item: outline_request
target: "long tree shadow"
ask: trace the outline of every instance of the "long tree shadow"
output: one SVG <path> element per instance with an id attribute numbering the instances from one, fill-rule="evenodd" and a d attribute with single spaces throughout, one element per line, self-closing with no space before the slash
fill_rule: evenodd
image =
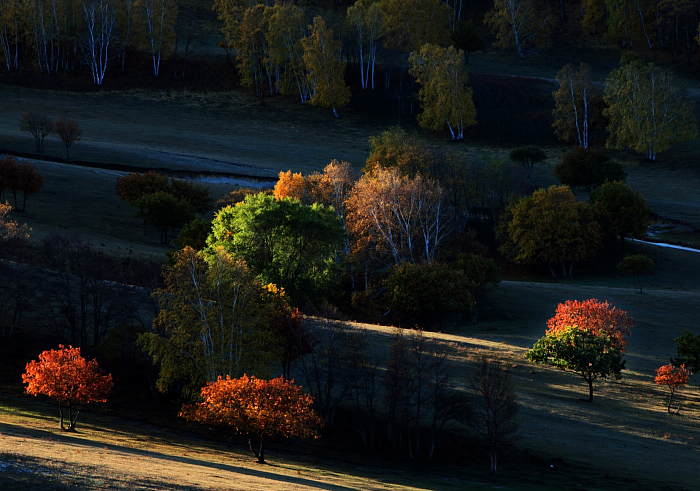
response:
<path id="1" fill-rule="evenodd" d="M 125 454 L 202 467 L 264 479 L 311 488 L 333 491 L 358 491 L 359 488 L 324 483 L 301 477 L 297 477 L 227 464 L 218 463 L 184 456 L 170 455 L 152 451 L 132 448 L 120 445 L 109 444 L 85 439 L 67 434 L 59 434 L 43 430 L 19 427 L 5 423 L 0 423 L 0 432 L 5 436 L 39 439 L 45 440 L 50 439 L 62 443 L 102 450 L 107 447 L 109 451 L 117 451 Z"/>

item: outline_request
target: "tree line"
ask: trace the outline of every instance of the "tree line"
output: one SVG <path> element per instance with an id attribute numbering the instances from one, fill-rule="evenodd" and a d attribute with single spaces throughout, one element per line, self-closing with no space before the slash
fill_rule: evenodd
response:
<path id="1" fill-rule="evenodd" d="M 127 55 L 134 50 L 144 51 L 151 59 L 153 75 L 157 77 L 160 73 L 161 61 L 172 51 L 175 38 L 175 22 L 177 15 L 177 6 L 174 0 L 3 0 L 0 4 L 0 51 L 8 71 L 19 69 L 21 58 L 26 63 L 31 51 L 34 65 L 42 73 L 51 74 L 88 68 L 95 85 L 101 85 L 110 64 L 116 61 L 123 71 L 126 65 Z"/>

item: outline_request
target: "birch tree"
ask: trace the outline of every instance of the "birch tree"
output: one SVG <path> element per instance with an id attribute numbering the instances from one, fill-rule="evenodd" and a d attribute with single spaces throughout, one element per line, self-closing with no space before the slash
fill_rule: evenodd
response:
<path id="1" fill-rule="evenodd" d="M 83 3 L 83 12 L 84 30 L 80 38 L 79 45 L 83 55 L 83 59 L 90 68 L 94 84 L 101 85 L 103 81 L 110 58 L 110 47 L 115 40 L 116 30 L 116 18 L 114 9 L 109 0 L 96 0 Z"/>
<path id="2" fill-rule="evenodd" d="M 274 347 L 261 328 L 264 324 L 265 312 L 260 303 L 264 289 L 243 262 L 233 258 L 220 247 L 207 257 L 187 247 L 174 255 L 174 264 L 163 269 L 165 287 L 154 292 L 160 310 L 153 324 L 155 332 L 144 335 L 141 340 L 149 353 L 161 368 L 157 385 L 159 389 L 166 392 L 173 381 L 182 384 L 187 392 L 193 393 L 207 381 L 228 376 L 236 377 L 248 372 L 267 369 L 272 359 L 270 352 Z"/>
<path id="3" fill-rule="evenodd" d="M 361 86 L 363 89 L 367 89 L 370 84 L 373 91 L 374 87 L 376 56 L 379 36 L 382 32 L 384 21 L 383 13 L 378 3 L 370 0 L 360 0 L 347 9 L 347 20 L 351 27 L 355 29 L 357 36 Z"/>
<path id="4" fill-rule="evenodd" d="M 557 73 L 558 90 L 553 93 L 555 104 L 553 112 L 554 120 L 553 126 L 558 137 L 563 140 L 576 142 L 579 147 L 588 149 L 590 141 L 590 130 L 596 101 L 601 97 L 600 91 L 592 80 L 591 67 L 585 63 L 581 63 L 579 68 L 576 72 L 570 62 Z"/>
<path id="5" fill-rule="evenodd" d="M 265 40 L 267 44 L 267 54 L 271 63 L 278 67 L 279 73 L 278 88 L 283 94 L 295 92 L 299 95 L 302 104 L 310 101 L 313 95 L 308 75 L 308 71 L 303 60 L 304 49 L 301 40 L 309 35 L 309 31 L 304 12 L 299 6 L 290 4 L 277 4 L 272 7 L 266 8 L 264 14 L 266 26 L 265 31 Z"/>
<path id="6" fill-rule="evenodd" d="M 353 242 L 352 247 L 357 253 L 364 249 L 372 250 L 381 262 L 388 265 L 396 265 L 406 262 L 415 263 L 430 262 L 435 258 L 444 239 L 451 230 L 443 199 L 443 190 L 436 182 L 418 175 L 412 178 L 402 176 L 397 168 L 377 168 L 372 175 L 365 174 L 356 184 L 351 192 L 347 202 L 347 226 Z"/>
<path id="7" fill-rule="evenodd" d="M 18 67 L 20 40 L 21 29 L 20 28 L 20 0 L 0 0 L 0 49 L 8 71 L 16 70 Z"/>
<path id="8" fill-rule="evenodd" d="M 310 26 L 310 36 L 301 40 L 304 50 L 303 60 L 309 71 L 307 77 L 313 89 L 312 104 L 324 107 L 332 108 L 334 116 L 338 117 L 337 109 L 350 102 L 350 91 L 344 81 L 345 63 L 340 59 L 341 43 L 334 36 L 333 30 L 329 29 L 322 17 L 316 16 Z"/>
<path id="9" fill-rule="evenodd" d="M 158 76 L 160 72 L 161 58 L 173 48 L 175 35 L 174 28 L 175 22 L 177 15 L 177 6 L 174 0 L 142 0 L 142 7 L 146 28 L 147 42 L 149 46 L 151 54 L 154 76 Z"/>
<path id="10" fill-rule="evenodd" d="M 695 138 L 697 134 L 697 127 L 693 111 L 694 103 L 686 97 L 683 87 L 679 84 L 670 70 L 657 67 L 652 64 L 629 63 L 613 71 L 607 79 L 604 94 L 604 99 L 608 106 L 604 113 L 609 119 L 608 131 L 610 135 L 607 143 L 607 147 L 616 149 L 629 148 L 640 153 L 644 153 L 649 160 L 656 160 L 657 154 L 666 150 L 674 143 L 686 141 Z"/>
<path id="11" fill-rule="evenodd" d="M 438 130 L 446 124 L 454 140 L 461 140 L 464 136 L 464 128 L 476 124 L 476 112 L 473 102 L 471 88 L 467 87 L 468 75 L 464 54 L 462 50 L 457 50 L 453 47 L 443 48 L 434 45 L 426 44 L 417 52 L 410 53 L 409 60 L 412 66 L 410 72 L 422 86 L 419 92 L 419 97 L 423 111 L 418 117 L 419 124 L 426 129 Z"/>
<path id="12" fill-rule="evenodd" d="M 534 0 L 494 0 L 494 7 L 487 13 L 484 21 L 492 30 L 497 38 L 496 45 L 504 48 L 513 47 L 520 58 L 524 59 L 526 54 L 536 54 L 544 47 L 548 46 L 550 41 L 551 21 L 549 14 L 539 8 Z"/>

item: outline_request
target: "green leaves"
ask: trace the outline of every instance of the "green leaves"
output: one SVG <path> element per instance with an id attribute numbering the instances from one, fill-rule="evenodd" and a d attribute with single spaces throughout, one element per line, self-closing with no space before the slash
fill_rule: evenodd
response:
<path id="1" fill-rule="evenodd" d="M 243 202 L 220 210 L 212 224 L 212 232 L 207 241 L 210 246 L 221 246 L 236 257 L 242 258 L 265 283 L 273 283 L 285 289 L 295 303 L 300 304 L 307 300 L 319 299 L 334 281 L 335 264 L 334 260 L 344 243 L 345 234 L 342 222 L 332 208 L 317 204 L 306 206 L 294 200 L 286 199 L 277 200 L 268 194 L 248 195 Z"/>
<path id="2" fill-rule="evenodd" d="M 537 341 L 531 350 L 526 353 L 526 357 L 530 362 L 554 366 L 561 370 L 579 374 L 588 382 L 590 391 L 589 396 L 589 402 L 592 402 L 592 384 L 595 379 L 610 377 L 621 379 L 621 370 L 625 367 L 625 362 L 622 358 L 624 350 L 617 346 L 608 335 L 602 332 L 596 333 L 573 326 L 558 331 L 549 333 Z"/>

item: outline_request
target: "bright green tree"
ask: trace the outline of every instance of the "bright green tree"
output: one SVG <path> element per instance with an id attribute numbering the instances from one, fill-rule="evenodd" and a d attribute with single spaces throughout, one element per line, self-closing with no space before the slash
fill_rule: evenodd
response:
<path id="1" fill-rule="evenodd" d="M 646 65 L 634 62 L 622 66 L 611 73 L 606 82 L 604 99 L 608 106 L 605 113 L 609 120 L 608 130 L 610 135 L 607 143 L 607 147 L 616 149 L 629 148 L 640 153 L 644 153 L 649 160 L 656 160 L 657 154 L 670 148 L 671 144 L 693 139 L 697 134 L 697 127 L 693 111 L 694 103 L 686 97 L 683 89 L 670 70 L 658 67 L 652 64 Z"/>
<path id="2" fill-rule="evenodd" d="M 581 375 L 588 384 L 589 392 L 588 403 L 593 401 L 593 383 L 596 379 L 610 377 L 621 379 L 621 371 L 625 366 L 625 360 L 622 359 L 624 350 L 617 346 L 608 335 L 602 332 L 596 334 L 590 331 L 579 328 L 575 326 L 571 326 L 559 331 L 550 333 L 537 341 L 531 350 L 527 351 L 526 356 L 531 362 L 548 365 L 552 365 L 561 370 Z"/>
<path id="3" fill-rule="evenodd" d="M 467 87 L 468 75 L 464 54 L 462 50 L 457 50 L 453 47 L 443 48 L 435 45 L 427 44 L 421 47 L 419 51 L 410 53 L 409 60 L 412 66 L 410 72 L 421 86 L 419 97 L 423 111 L 418 117 L 419 124 L 426 129 L 438 130 L 447 125 L 453 140 L 461 140 L 464 136 L 464 128 L 476 124 L 476 112 L 473 101 L 471 88 Z"/>
<path id="4" fill-rule="evenodd" d="M 570 276 L 575 262 L 593 257 L 601 246 L 601 230 L 588 203 L 576 201 L 568 186 L 552 186 L 547 189 L 541 189 L 513 204 L 506 212 L 499 226 L 499 234 L 501 238 L 501 251 L 517 263 L 528 264 L 546 263 L 552 275 L 556 277 L 554 267 L 560 267 L 563 276 Z"/>
<path id="5" fill-rule="evenodd" d="M 278 200 L 268 194 L 247 195 L 243 202 L 223 208 L 217 213 L 212 225 L 212 232 L 207 241 L 211 247 L 221 246 L 235 257 L 243 259 L 264 283 L 273 283 L 284 289 L 298 306 L 306 300 L 316 300 L 331 291 L 336 279 L 336 255 L 344 246 L 345 235 L 342 221 L 332 208 L 317 204 L 306 206 L 295 200 L 287 199 Z"/>
<path id="6" fill-rule="evenodd" d="M 334 36 L 333 30 L 328 28 L 322 17 L 317 16 L 310 27 L 310 36 L 301 40 L 304 49 L 303 60 L 309 72 L 307 76 L 310 84 L 313 88 L 312 104 L 323 107 L 332 108 L 334 116 L 338 117 L 337 109 L 346 105 L 350 100 L 350 91 L 344 80 L 345 72 L 345 62 L 340 60 L 341 43 Z"/>

